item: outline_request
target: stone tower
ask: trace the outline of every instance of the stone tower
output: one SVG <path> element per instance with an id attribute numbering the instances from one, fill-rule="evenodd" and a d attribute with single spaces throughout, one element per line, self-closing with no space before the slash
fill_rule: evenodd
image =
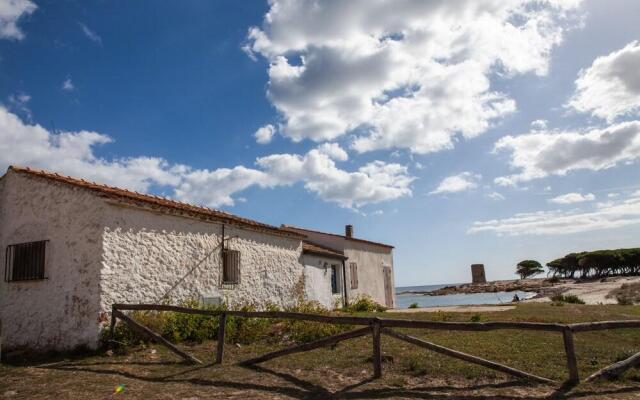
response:
<path id="1" fill-rule="evenodd" d="M 486 283 L 486 279 L 484 265 L 482 264 L 472 264 L 471 266 L 472 278 L 472 283 L 476 284 L 477 283 Z"/>

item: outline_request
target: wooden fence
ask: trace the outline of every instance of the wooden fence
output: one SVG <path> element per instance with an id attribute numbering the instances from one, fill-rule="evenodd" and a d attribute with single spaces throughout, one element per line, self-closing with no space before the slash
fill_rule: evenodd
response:
<path id="1" fill-rule="evenodd" d="M 350 316 L 334 316 L 288 312 L 214 311 L 168 305 L 148 304 L 116 304 L 112 305 L 111 332 L 112 340 L 117 319 L 121 320 L 131 328 L 163 345 L 180 357 L 189 362 L 202 364 L 201 361 L 181 350 L 157 333 L 135 321 L 122 311 L 167 311 L 216 317 L 220 318 L 217 346 L 216 363 L 222 363 L 224 355 L 224 342 L 227 316 L 254 318 L 289 319 L 311 321 L 329 324 L 356 325 L 364 327 L 306 343 L 271 352 L 258 357 L 243 361 L 239 364 L 249 365 L 263 362 L 281 356 L 307 351 L 337 343 L 341 341 L 371 334 L 372 338 L 372 352 L 373 374 L 376 379 L 382 375 L 381 336 L 383 334 L 438 353 L 505 373 L 519 378 L 547 384 L 556 383 L 551 380 L 495 362 L 429 342 L 397 331 L 391 328 L 410 328 L 457 331 L 487 331 L 509 329 L 557 332 L 562 334 L 567 364 L 568 376 L 567 383 L 576 384 L 580 381 L 573 337 L 574 333 L 600 330 L 624 328 L 640 328 L 640 320 L 607 321 L 569 324 L 551 323 L 516 322 L 443 322 L 403 319 Z M 591 375 L 587 380 L 592 380 L 602 376 L 618 375 L 631 367 L 640 365 L 640 352 L 627 359 L 604 368 Z"/>

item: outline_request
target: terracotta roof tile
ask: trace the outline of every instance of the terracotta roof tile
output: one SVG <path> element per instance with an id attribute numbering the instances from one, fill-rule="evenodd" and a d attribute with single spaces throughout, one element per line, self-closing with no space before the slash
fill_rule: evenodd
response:
<path id="1" fill-rule="evenodd" d="M 331 258 L 336 258 L 344 260 L 348 258 L 341 252 L 337 250 L 324 246 L 312 242 L 304 239 L 303 244 L 303 252 L 313 254 L 324 256 Z"/>
<path id="2" fill-rule="evenodd" d="M 129 201 L 186 213 L 190 215 L 207 219 L 211 219 L 232 225 L 237 225 L 286 236 L 290 236 L 301 238 L 306 235 L 234 215 L 223 211 L 194 205 L 147 194 L 143 194 L 133 191 L 87 181 L 42 170 L 13 166 L 9 166 L 8 171 L 27 174 L 59 182 L 93 191 L 101 196 L 109 198 Z"/>
<path id="3" fill-rule="evenodd" d="M 331 236 L 338 237 L 351 241 L 364 243 L 383 247 L 388 248 L 393 250 L 394 246 L 377 242 L 352 237 L 348 237 L 341 235 L 319 231 L 282 224 L 280 228 L 288 231 L 297 233 L 301 234 L 305 234 L 305 232 L 317 233 Z"/>

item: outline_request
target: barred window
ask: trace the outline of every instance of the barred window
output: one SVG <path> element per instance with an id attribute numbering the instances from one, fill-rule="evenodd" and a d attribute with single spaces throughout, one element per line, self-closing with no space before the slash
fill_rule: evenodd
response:
<path id="1" fill-rule="evenodd" d="M 240 251 L 226 249 L 222 251 L 223 258 L 222 284 L 240 284 Z"/>
<path id="2" fill-rule="evenodd" d="M 350 268 L 350 277 L 351 289 L 357 289 L 358 287 L 358 274 L 357 265 L 354 261 L 349 264 Z"/>
<path id="3" fill-rule="evenodd" d="M 339 285 L 338 278 L 338 266 L 336 265 L 331 265 L 331 283 L 332 293 L 335 294 L 339 293 L 339 288 L 338 283 Z"/>
<path id="4" fill-rule="evenodd" d="M 46 241 L 37 241 L 33 242 L 9 245 L 6 249 L 5 266 L 5 282 L 35 280 L 45 279 L 45 259 Z"/>

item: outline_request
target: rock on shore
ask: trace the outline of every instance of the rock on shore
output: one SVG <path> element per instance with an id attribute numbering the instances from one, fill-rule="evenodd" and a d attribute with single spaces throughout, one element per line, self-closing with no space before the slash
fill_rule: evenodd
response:
<path id="1" fill-rule="evenodd" d="M 431 296 L 435 296 L 457 294 L 485 293 L 498 292 L 523 291 L 540 293 L 551 287 L 564 284 L 573 280 L 567 279 L 552 280 L 550 279 L 537 278 L 533 279 L 511 280 L 503 280 L 474 284 L 469 283 L 456 286 L 448 286 L 432 291 L 407 291 L 402 293 L 421 294 Z"/>

